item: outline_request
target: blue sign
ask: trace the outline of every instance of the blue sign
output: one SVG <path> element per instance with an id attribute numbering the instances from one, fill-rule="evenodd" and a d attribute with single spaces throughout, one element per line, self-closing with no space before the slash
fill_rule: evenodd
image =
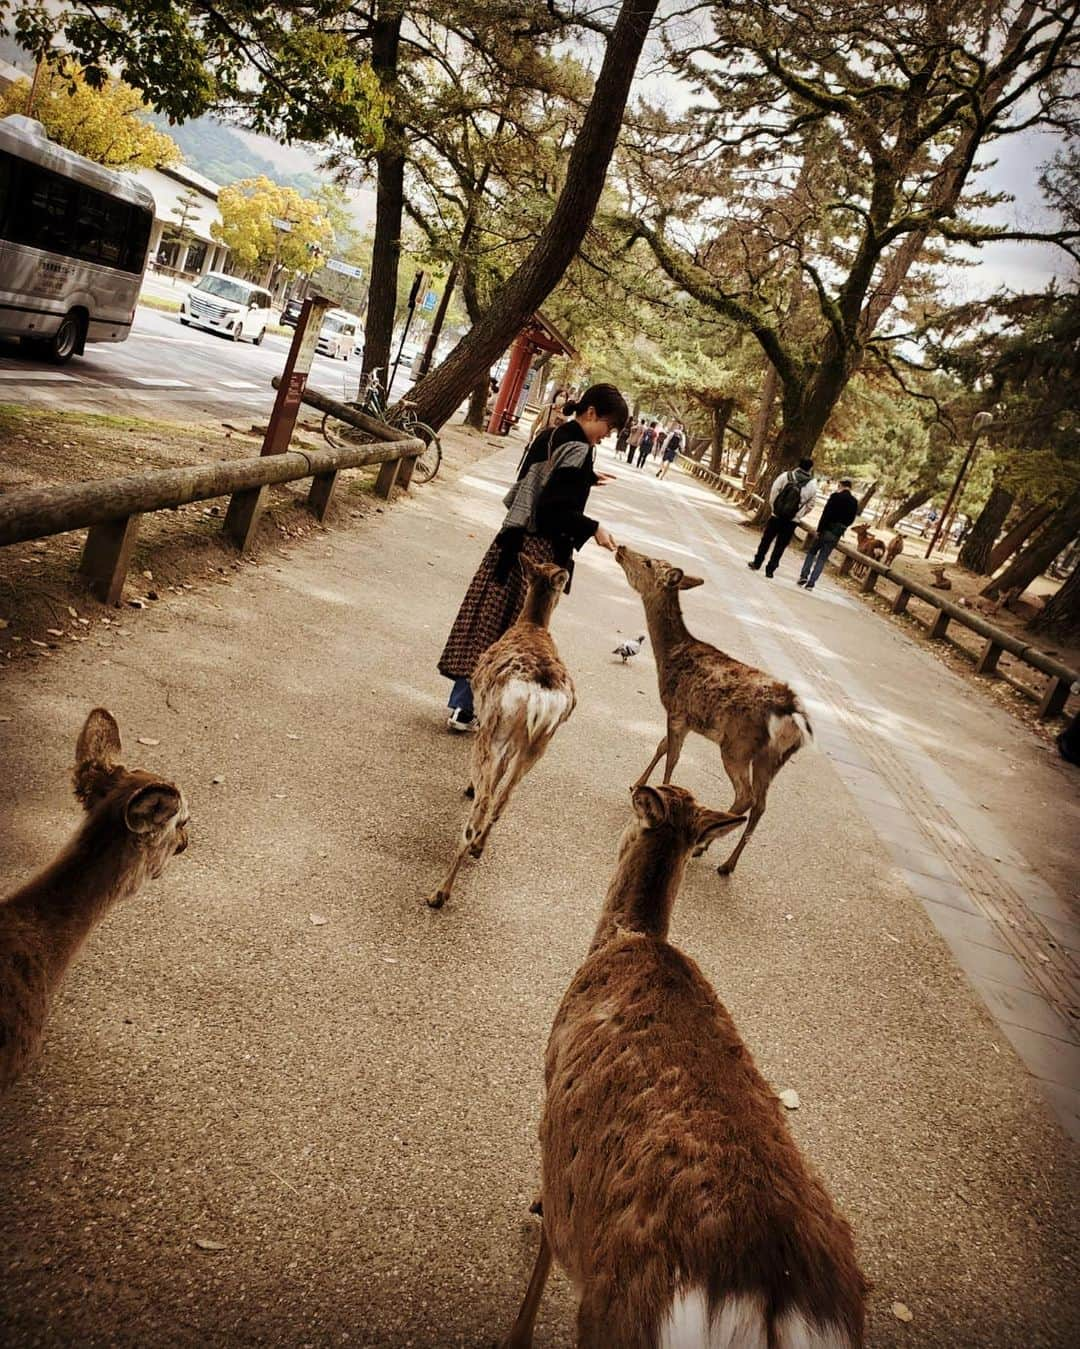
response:
<path id="1" fill-rule="evenodd" d="M 437 293 L 433 290 L 428 290 L 424 296 L 420 308 L 422 312 L 433 312 L 437 304 Z"/>

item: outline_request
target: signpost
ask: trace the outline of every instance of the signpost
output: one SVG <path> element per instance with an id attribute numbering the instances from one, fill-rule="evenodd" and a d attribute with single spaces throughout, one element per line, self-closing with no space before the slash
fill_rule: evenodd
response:
<path id="1" fill-rule="evenodd" d="M 386 388 L 387 400 L 390 400 L 392 387 L 399 365 L 403 348 L 419 299 L 423 293 L 426 299 L 425 289 L 428 275 L 422 270 L 416 273 L 408 298 L 408 312 L 404 328 L 399 343 L 398 351 L 388 378 Z"/>
<path id="2" fill-rule="evenodd" d="M 323 318 L 329 308 L 362 298 L 363 269 L 335 260 L 330 260 L 310 277 L 308 291 L 296 327 L 261 450 L 261 456 L 280 454 L 288 450 L 308 379 Z M 228 509 L 224 527 L 242 551 L 246 551 L 254 537 L 265 502 L 266 487 L 233 493 Z M 336 473 L 326 475 L 326 481 L 316 478 L 312 488 L 311 503 L 321 519 L 329 503 L 336 477 Z"/>

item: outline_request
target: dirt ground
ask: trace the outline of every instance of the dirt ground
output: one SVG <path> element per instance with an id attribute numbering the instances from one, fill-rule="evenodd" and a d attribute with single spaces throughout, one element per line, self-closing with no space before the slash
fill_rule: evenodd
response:
<path id="1" fill-rule="evenodd" d="M 128 417 L 59 412 L 0 404 L 0 493 L 46 484 L 80 481 L 259 455 L 263 428 L 247 424 L 185 425 Z M 385 511 L 372 492 L 377 470 L 358 469 L 345 472 L 325 528 L 305 508 L 308 481 L 272 487 L 256 547 L 242 560 L 220 531 L 228 500 L 200 502 L 144 516 L 122 608 L 161 605 L 168 597 L 213 585 L 302 539 Z M 0 549 L 0 661 L 44 660 L 65 645 L 83 643 L 96 623 L 124 627 L 117 610 L 97 602 L 79 579 L 78 567 L 85 536 L 79 531 Z M 440 475 L 452 479 L 461 469 L 504 443 L 460 425 L 447 428 L 443 435 L 444 460 Z M 317 421 L 303 419 L 293 445 L 324 447 Z"/>

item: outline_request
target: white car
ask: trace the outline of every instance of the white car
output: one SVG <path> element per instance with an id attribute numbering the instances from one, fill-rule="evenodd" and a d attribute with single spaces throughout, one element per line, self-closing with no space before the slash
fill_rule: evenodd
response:
<path id="1" fill-rule="evenodd" d="M 238 278 L 210 271 L 189 289 L 186 299 L 181 302 L 180 322 L 222 333 L 235 341 L 250 339 L 256 346 L 261 344 L 268 325 L 272 320 L 271 308 L 272 298 L 269 291 Z"/>
<path id="2" fill-rule="evenodd" d="M 340 358 L 347 361 L 357 348 L 363 350 L 363 323 L 359 317 L 342 310 L 330 310 L 324 316 L 316 346 L 317 352 L 332 358 Z"/>

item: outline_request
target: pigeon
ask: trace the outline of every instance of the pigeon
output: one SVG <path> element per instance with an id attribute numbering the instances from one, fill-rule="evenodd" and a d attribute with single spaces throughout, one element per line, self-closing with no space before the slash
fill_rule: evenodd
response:
<path id="1" fill-rule="evenodd" d="M 635 639 L 629 639 L 621 643 L 614 649 L 613 654 L 617 654 L 621 657 L 624 664 L 631 658 L 639 653 L 647 637 L 643 634 Z"/>

